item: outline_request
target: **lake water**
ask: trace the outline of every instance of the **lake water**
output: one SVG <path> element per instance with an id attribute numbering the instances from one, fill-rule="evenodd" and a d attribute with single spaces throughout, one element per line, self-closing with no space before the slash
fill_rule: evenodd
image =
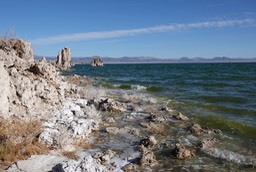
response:
<path id="1" fill-rule="evenodd" d="M 149 93 L 153 96 L 168 100 L 168 105 L 180 111 L 184 114 L 194 119 L 195 122 L 213 128 L 220 128 L 226 136 L 234 139 L 235 144 L 240 144 L 249 149 L 251 154 L 255 155 L 256 137 L 256 63 L 190 63 L 188 64 L 107 64 L 103 67 L 96 68 L 89 65 L 75 65 L 69 73 L 95 78 L 104 86 L 130 90 L 134 89 L 143 91 Z"/>

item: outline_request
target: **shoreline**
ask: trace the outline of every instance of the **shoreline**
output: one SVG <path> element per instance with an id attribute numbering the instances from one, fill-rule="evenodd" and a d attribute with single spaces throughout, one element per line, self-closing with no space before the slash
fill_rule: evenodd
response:
<path id="1" fill-rule="evenodd" d="M 236 170 L 241 168 L 249 171 L 256 166 L 254 157 L 247 152 L 234 152 L 240 149 L 239 145 L 234 145 L 230 151 L 226 145 L 227 136 L 218 129 L 194 124 L 193 119 L 182 114 L 151 95 L 140 91 L 116 89 L 103 89 L 99 87 L 93 86 L 93 78 L 82 77 L 77 75 L 71 76 L 61 76 L 55 67 L 45 59 L 34 61 L 32 51 L 27 43 L 20 40 L 14 40 L 14 44 L 20 45 L 21 49 L 0 50 L 1 61 L 0 68 L 5 79 L 1 79 L 3 89 L 1 98 L 8 106 L 1 107 L 5 112 L 5 123 L 16 124 L 17 129 L 1 134 L 1 149 L 3 150 L 12 143 L 13 154 L 9 161 L 4 161 L 6 157 L 2 158 L 3 163 L 13 163 L 5 170 L 9 172 L 16 171 L 50 171 L 54 172 L 61 171 L 139 171 L 164 169 L 177 171 L 187 168 L 191 171 L 204 170 L 217 170 L 221 168 Z M 32 123 L 31 128 L 21 128 L 22 124 L 34 120 L 41 123 Z M 46 153 L 40 152 L 44 144 Z M 17 152 L 21 156 L 17 159 L 11 159 L 17 156 Z M 3 127 L 8 130 L 13 127 Z M 15 119 L 22 123 L 15 123 Z M 12 133 L 19 133 L 13 137 Z M 28 147 L 18 147 L 24 145 Z"/>

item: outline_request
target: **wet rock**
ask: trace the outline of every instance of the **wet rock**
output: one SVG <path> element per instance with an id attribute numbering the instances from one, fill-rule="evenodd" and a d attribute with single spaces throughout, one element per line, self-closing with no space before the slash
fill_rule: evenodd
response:
<path id="1" fill-rule="evenodd" d="M 57 57 L 56 66 L 62 70 L 66 70 L 70 68 L 72 66 L 71 57 L 71 52 L 69 48 L 65 47 L 59 52 L 59 53 Z"/>
<path id="2" fill-rule="evenodd" d="M 98 100 L 100 101 L 93 99 L 95 100 L 91 100 L 87 103 L 90 105 L 92 105 L 93 104 L 96 108 L 97 109 L 102 111 L 106 111 L 114 113 L 120 113 L 126 111 L 127 105 L 124 103 L 119 102 L 112 99 L 106 98 L 108 99 L 104 99 Z"/>
<path id="3" fill-rule="evenodd" d="M 191 159 L 195 157 L 195 154 L 191 151 L 187 149 L 182 145 L 180 143 L 176 143 L 175 146 L 174 150 L 172 152 L 173 154 L 176 158 L 184 160 L 185 159 Z"/>
<path id="4" fill-rule="evenodd" d="M 202 127 L 198 124 L 194 124 L 187 129 L 192 133 L 200 135 L 203 134 L 220 134 L 222 133 L 221 130 L 217 129 L 211 129 L 207 127 Z"/>
<path id="5" fill-rule="evenodd" d="M 151 112 L 149 119 L 151 122 L 161 123 L 166 121 L 166 119 L 163 115 L 159 115 L 152 113 Z"/>
<path id="6" fill-rule="evenodd" d="M 175 111 L 171 109 L 166 106 L 163 106 L 159 108 L 160 111 L 171 112 Z"/>
<path id="7" fill-rule="evenodd" d="M 212 148 L 218 141 L 218 139 L 214 138 L 210 138 L 212 139 L 206 139 L 204 140 L 199 144 L 200 148 L 204 149 L 205 148 Z"/>
<path id="8" fill-rule="evenodd" d="M 142 150 L 141 154 L 142 154 L 140 159 L 139 164 L 143 166 L 148 166 L 153 167 L 151 166 L 156 166 L 157 164 L 156 158 L 153 152 L 154 151 L 152 151 L 149 149 L 143 146 L 141 146 L 141 152 Z"/>
<path id="9" fill-rule="evenodd" d="M 177 120 L 180 120 L 185 121 L 189 120 L 189 118 L 181 113 L 178 113 L 178 114 L 174 116 Z"/>
<path id="10" fill-rule="evenodd" d="M 150 136 L 147 138 L 143 139 L 140 141 L 140 145 L 144 145 L 143 146 L 150 149 L 156 147 L 158 143 L 154 136 Z"/>

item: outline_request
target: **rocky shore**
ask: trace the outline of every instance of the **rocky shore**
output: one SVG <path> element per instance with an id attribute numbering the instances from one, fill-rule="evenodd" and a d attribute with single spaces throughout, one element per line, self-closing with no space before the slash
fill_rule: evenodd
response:
<path id="1" fill-rule="evenodd" d="M 194 123 L 192 118 L 184 115 L 171 107 L 165 106 L 165 102 L 156 99 L 145 93 L 132 90 L 109 89 L 93 86 L 93 79 L 75 75 L 66 77 L 60 75 L 60 64 L 66 70 L 71 64 L 70 57 L 67 64 L 63 62 L 65 54 L 70 54 L 70 50 L 65 48 L 59 53 L 57 65 L 49 62 L 44 58 L 38 62 L 34 60 L 33 53 L 29 43 L 19 39 L 0 40 L 0 85 L 0 108 L 1 124 L 6 123 L 14 123 L 14 120 L 26 123 L 36 121 L 32 129 L 26 128 L 24 134 L 20 136 L 14 132 L 9 132 L 17 135 L 13 136 L 7 132 L 0 132 L 0 153 L 2 169 L 9 172 L 23 172 L 42 171 L 65 172 L 74 171 L 79 172 L 88 171 L 92 172 L 121 171 L 154 171 L 162 169 L 172 171 L 195 171 L 199 170 L 208 171 L 210 166 L 212 171 L 217 170 L 221 172 L 220 168 L 226 168 L 232 171 L 245 166 L 250 170 L 256 165 L 255 157 L 230 150 L 223 150 L 223 144 L 219 144 L 227 137 L 218 129 L 214 129 Z M 12 143 L 16 149 L 12 158 L 8 158 L 7 147 Z M 216 163 L 210 159 L 217 158 L 229 163 Z M 28 139 L 24 140 L 28 133 L 27 131 L 37 131 Z M 29 148 L 25 147 L 18 149 L 18 145 L 29 144 Z M 23 156 L 16 158 L 18 153 Z"/>

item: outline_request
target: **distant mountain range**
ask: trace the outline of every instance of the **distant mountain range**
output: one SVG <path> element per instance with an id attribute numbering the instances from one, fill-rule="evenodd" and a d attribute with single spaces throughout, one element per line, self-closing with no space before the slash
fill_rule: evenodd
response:
<path id="1" fill-rule="evenodd" d="M 170 59 L 164 59 L 152 57 L 139 56 L 137 57 L 122 57 L 118 58 L 108 57 L 101 57 L 97 56 L 97 58 L 101 58 L 105 64 L 110 63 L 203 63 L 224 62 L 228 63 L 237 62 L 256 62 L 256 57 L 252 58 L 240 58 L 220 57 L 208 58 L 198 57 L 190 58 L 186 57 L 182 57 L 178 59 L 174 59 L 168 58 Z M 72 59 L 73 63 L 78 64 L 89 64 L 96 56 L 92 57 L 72 57 Z M 55 57 L 47 57 L 45 58 L 51 61 L 56 61 L 57 58 Z M 35 59 L 41 59 L 41 56 L 35 56 Z"/>

